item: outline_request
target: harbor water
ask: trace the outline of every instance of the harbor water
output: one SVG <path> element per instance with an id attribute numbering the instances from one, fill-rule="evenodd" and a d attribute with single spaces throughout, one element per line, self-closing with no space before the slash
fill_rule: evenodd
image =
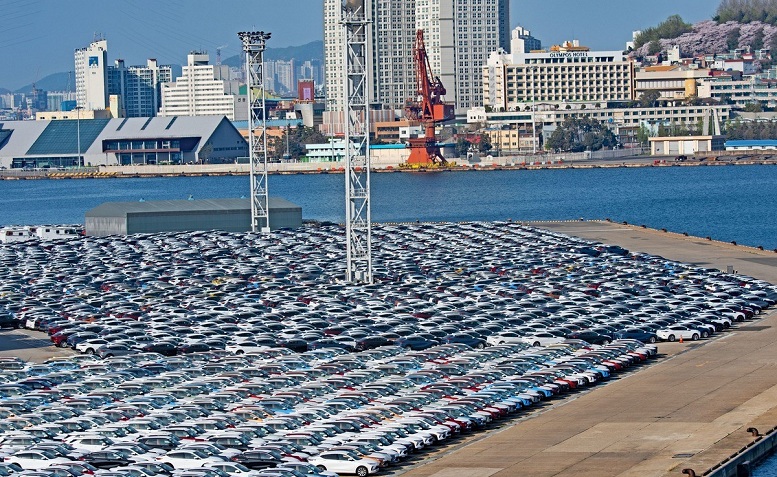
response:
<path id="1" fill-rule="evenodd" d="M 524 221 L 536 220 L 609 219 L 682 233 L 774 249 L 777 245 L 775 204 L 777 200 L 777 169 L 773 166 L 708 166 L 704 167 L 628 168 L 405 173 L 372 173 L 372 220 L 380 222 L 500 220 L 509 219 Z M 83 223 L 85 211 L 107 201 L 123 201 L 241 197 L 250 194 L 247 176 L 191 177 L 108 179 L 0 181 L 0 225 L 70 223 Z M 344 176 L 340 174 L 298 174 L 294 175 L 274 175 L 269 178 L 269 195 L 282 197 L 302 206 L 304 220 L 344 221 Z"/>

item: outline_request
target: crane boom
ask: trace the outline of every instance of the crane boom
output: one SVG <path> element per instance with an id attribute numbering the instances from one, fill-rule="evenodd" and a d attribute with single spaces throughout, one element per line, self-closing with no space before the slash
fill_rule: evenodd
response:
<path id="1" fill-rule="evenodd" d="M 416 40 L 413 48 L 416 77 L 416 98 L 408 101 L 406 105 L 406 115 L 408 119 L 419 121 L 424 131 L 424 137 L 412 138 L 408 140 L 411 151 L 407 164 L 413 166 L 444 165 L 448 163 L 443 156 L 437 143 L 435 128 L 436 124 L 449 118 L 452 114 L 452 106 L 443 103 L 442 97 L 446 94 L 446 90 L 439 77 L 433 76 L 428 55 L 425 46 L 423 30 L 419 29 L 416 34 Z"/>

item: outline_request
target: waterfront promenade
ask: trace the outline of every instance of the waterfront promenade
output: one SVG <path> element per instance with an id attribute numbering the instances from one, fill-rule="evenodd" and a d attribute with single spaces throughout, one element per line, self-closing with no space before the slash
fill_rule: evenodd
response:
<path id="1" fill-rule="evenodd" d="M 660 343 L 659 350 L 665 357 L 657 364 L 615 380 L 595 390 L 559 404 L 455 451 L 440 453 L 429 461 L 401 474 L 407 477 L 505 477 L 528 476 L 622 477 L 681 476 L 683 469 L 690 468 L 700 475 L 755 439 L 746 429 L 755 427 L 764 433 L 777 425 L 777 314 L 773 313 L 709 340 L 692 343 Z M 587 221 L 532 224 L 556 231 L 659 255 L 676 260 L 725 270 L 729 264 L 740 272 L 777 283 L 777 253 L 638 227 L 605 222 Z"/>

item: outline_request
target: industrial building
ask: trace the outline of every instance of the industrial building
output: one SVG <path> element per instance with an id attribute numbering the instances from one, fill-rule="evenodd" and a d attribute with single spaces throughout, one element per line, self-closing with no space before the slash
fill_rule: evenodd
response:
<path id="1" fill-rule="evenodd" d="M 49 121 L 20 121 L 0 122 L 0 165 L 9 168 L 63 168 L 85 166 L 154 164 L 229 163 L 248 155 L 248 144 L 232 123 L 223 116 L 182 117 L 174 116 L 149 118 L 77 119 Z"/>
<path id="2" fill-rule="evenodd" d="M 86 235 L 95 236 L 124 235 L 142 233 L 219 230 L 231 232 L 245 232 L 251 230 L 251 207 L 249 199 L 199 199 L 195 200 L 173 200 L 126 202 L 107 202 L 86 212 L 85 219 Z M 269 201 L 270 230 L 302 227 L 302 212 L 301 207 L 281 198 L 271 197 Z"/>

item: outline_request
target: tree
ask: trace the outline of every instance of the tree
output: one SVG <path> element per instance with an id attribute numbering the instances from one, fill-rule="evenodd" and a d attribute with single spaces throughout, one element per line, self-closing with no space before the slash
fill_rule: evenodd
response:
<path id="1" fill-rule="evenodd" d="M 750 43 L 751 51 L 756 52 L 754 51 L 760 50 L 764 48 L 764 29 L 760 29 L 755 32 L 753 37 Z"/>
<path id="2" fill-rule="evenodd" d="M 656 90 L 647 90 L 640 96 L 639 101 L 640 106 L 644 108 L 654 107 L 656 103 L 661 96 L 660 91 Z"/>
<path id="3" fill-rule="evenodd" d="M 635 48 L 639 48 L 644 45 L 650 43 L 663 39 L 673 39 L 678 37 L 685 33 L 692 31 L 693 25 L 685 23 L 679 15 L 672 15 L 657 26 L 645 29 L 635 38 Z"/>
<path id="4" fill-rule="evenodd" d="M 748 103 L 743 106 L 743 111 L 748 112 L 756 113 L 763 112 L 763 108 L 762 103 L 758 101 Z"/>
<path id="5" fill-rule="evenodd" d="M 772 25 L 777 24 L 777 1 L 773 0 L 722 0 L 713 19 L 720 24 L 732 21 L 743 23 L 749 23 L 758 21 Z"/>
<path id="6" fill-rule="evenodd" d="M 329 140 L 316 129 L 302 126 L 301 126 L 290 128 L 286 128 L 283 135 L 280 137 L 273 138 L 268 141 L 268 150 L 274 151 L 276 157 L 280 158 L 286 153 L 287 141 L 288 134 L 288 150 L 292 160 L 298 160 L 306 154 L 307 150 L 305 144 L 318 144 L 325 143 Z"/>
<path id="7" fill-rule="evenodd" d="M 729 51 L 737 49 L 739 47 L 740 29 L 738 27 L 732 30 L 727 34 L 726 39 L 727 48 Z"/>
<path id="8" fill-rule="evenodd" d="M 480 136 L 478 144 L 478 151 L 481 153 L 486 153 L 493 149 L 493 146 L 488 135 L 483 132 Z"/>
<path id="9" fill-rule="evenodd" d="M 637 132 L 637 140 L 639 144 L 643 145 L 647 145 L 649 141 L 650 133 L 649 129 L 644 125 L 646 124 L 641 124 Z"/>
<path id="10" fill-rule="evenodd" d="M 648 55 L 656 55 L 660 53 L 661 53 L 662 49 L 661 42 L 657 39 L 650 42 L 648 48 Z"/>
<path id="11" fill-rule="evenodd" d="M 471 146 L 471 142 L 461 136 L 456 143 L 455 150 L 459 158 L 460 157 L 466 157 L 469 151 Z"/>
<path id="12" fill-rule="evenodd" d="M 564 121 L 551 135 L 545 142 L 547 148 L 558 151 L 571 152 L 581 152 L 586 150 L 593 151 L 599 150 L 605 147 L 613 147 L 617 144 L 617 140 L 615 136 L 602 122 L 590 117 L 567 117 Z"/>

